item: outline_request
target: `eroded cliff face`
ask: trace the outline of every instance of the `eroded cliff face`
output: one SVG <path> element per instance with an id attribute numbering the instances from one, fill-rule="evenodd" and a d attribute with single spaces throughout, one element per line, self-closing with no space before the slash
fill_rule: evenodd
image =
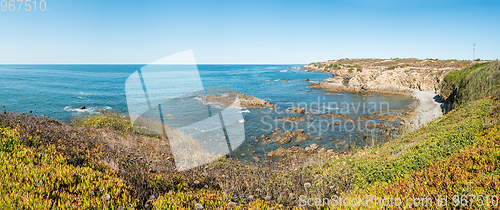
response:
<path id="1" fill-rule="evenodd" d="M 439 94 L 439 84 L 447 73 L 451 71 L 460 69 L 471 64 L 467 61 L 462 61 L 448 60 L 444 61 L 427 59 L 423 60 L 413 59 L 342 59 L 316 63 L 311 63 L 302 68 L 312 71 L 332 73 L 332 78 L 328 78 L 319 83 L 311 83 L 309 86 L 313 88 L 318 88 L 336 91 L 359 92 L 364 92 L 403 93 L 413 89 L 424 91 L 433 91 Z"/>

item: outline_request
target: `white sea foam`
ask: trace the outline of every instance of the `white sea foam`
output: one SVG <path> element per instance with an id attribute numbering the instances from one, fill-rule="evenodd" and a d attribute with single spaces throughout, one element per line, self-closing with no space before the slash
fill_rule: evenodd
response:
<path id="1" fill-rule="evenodd" d="M 336 110 L 340 108 L 336 107 L 325 107 L 326 109 L 331 110 Z"/>
<path id="2" fill-rule="evenodd" d="M 75 108 L 74 108 L 70 106 L 66 106 L 64 109 L 64 111 L 69 112 L 87 113 L 93 114 L 98 113 L 100 109 L 109 110 L 113 109 L 111 108 L 113 107 L 106 106 L 102 108 L 96 107 L 86 107 L 85 109 Z"/>
<path id="3" fill-rule="evenodd" d="M 289 70 L 282 70 L 279 72 L 287 72 Z"/>

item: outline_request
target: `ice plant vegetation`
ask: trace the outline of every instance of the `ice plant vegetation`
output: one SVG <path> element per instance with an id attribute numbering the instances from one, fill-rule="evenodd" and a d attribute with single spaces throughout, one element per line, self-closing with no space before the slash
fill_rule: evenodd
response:
<path id="1" fill-rule="evenodd" d="M 300 209 L 301 198 L 322 198 L 341 197 L 351 201 L 362 196 L 371 195 L 379 198 L 390 197 L 402 199 L 402 208 L 422 208 L 422 206 L 406 206 L 404 198 L 425 198 L 434 201 L 428 208 L 498 208 L 494 196 L 500 196 L 500 139 L 499 62 L 491 62 L 476 65 L 450 73 L 442 87 L 449 99 L 456 104 L 450 112 L 413 132 L 402 135 L 387 142 L 366 147 L 353 148 L 329 160 L 299 166 L 277 167 L 263 167 L 255 165 L 248 165 L 229 159 L 222 158 L 214 162 L 178 173 L 166 138 L 159 136 L 145 136 L 134 132 L 126 115 L 104 112 L 99 115 L 76 120 L 70 125 L 46 118 L 23 114 L 0 113 L 0 209 L 217 209 Z M 339 208 L 319 201 L 318 209 Z M 435 202 L 445 197 L 448 207 L 438 206 Z M 380 205 L 370 203 L 366 208 L 381 209 Z"/>

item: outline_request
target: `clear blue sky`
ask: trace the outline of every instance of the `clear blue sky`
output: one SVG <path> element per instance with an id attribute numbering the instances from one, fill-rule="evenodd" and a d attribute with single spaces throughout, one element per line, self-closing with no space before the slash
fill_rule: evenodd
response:
<path id="1" fill-rule="evenodd" d="M 483 59 L 496 59 L 500 57 L 500 1 L 426 0 L 413 1 L 389 0 L 291 1 L 272 1 L 268 0 L 236 1 L 159 1 L 46 0 L 47 7 L 45 11 L 16 11 L 0 11 L 0 63 L 148 63 L 177 52 L 192 49 L 198 63 L 307 63 L 342 58 L 375 58 L 406 57 L 452 59 L 472 59 L 472 44 L 477 43 L 476 56 Z"/>

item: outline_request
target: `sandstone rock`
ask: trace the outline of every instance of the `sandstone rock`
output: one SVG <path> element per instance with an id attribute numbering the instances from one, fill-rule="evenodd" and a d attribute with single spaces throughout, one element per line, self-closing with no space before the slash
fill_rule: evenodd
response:
<path id="1" fill-rule="evenodd" d="M 306 113 L 305 112 L 305 108 L 303 107 L 293 107 L 292 110 L 297 113 L 302 114 Z"/>
<path id="2" fill-rule="evenodd" d="M 267 154 L 270 157 L 282 157 L 286 156 L 287 152 L 287 151 L 284 147 L 280 147 L 276 150 L 272 151 Z"/>
<path id="3" fill-rule="evenodd" d="M 289 143 L 291 141 L 291 137 L 286 136 L 282 137 L 284 136 L 280 136 L 276 137 L 276 142 L 283 144 Z"/>
<path id="4" fill-rule="evenodd" d="M 396 59 L 379 60 L 361 59 L 351 59 L 346 62 L 339 60 L 308 64 L 302 69 L 321 72 L 328 72 L 334 75 L 332 78 L 328 78 L 319 83 L 311 83 L 309 87 L 335 91 L 361 92 L 365 91 L 372 92 L 395 93 L 403 93 L 410 89 L 415 89 L 423 91 L 435 91 L 438 95 L 440 92 L 440 85 L 443 81 L 444 76 L 451 71 L 460 69 L 470 64 L 460 64 L 443 61 L 436 61 L 412 59 L 408 60 Z M 349 80 L 346 87 L 343 79 Z M 334 63 L 339 68 L 331 68 Z M 359 67 L 362 71 L 352 70 Z M 403 62 L 398 64 L 397 62 Z"/>
<path id="5" fill-rule="evenodd" d="M 241 94 L 241 93 L 234 92 L 226 95 L 213 95 L 202 97 L 201 100 L 204 103 L 218 103 L 225 107 L 227 107 L 232 106 L 237 99 L 239 100 L 239 106 L 241 107 L 252 108 L 275 107 L 271 103 L 262 99 L 253 96 Z"/>
<path id="6" fill-rule="evenodd" d="M 311 151 L 317 149 L 319 146 L 315 144 L 314 144 L 310 145 L 310 146 L 305 148 L 306 151 Z"/>
<path id="7" fill-rule="evenodd" d="M 285 117 L 281 119 L 278 119 L 278 121 L 289 122 L 305 121 L 307 120 L 303 117 Z"/>
<path id="8" fill-rule="evenodd" d="M 292 137 L 294 137 L 292 133 L 289 131 L 285 131 L 284 133 L 283 131 L 283 136 Z"/>
<path id="9" fill-rule="evenodd" d="M 293 131 L 292 135 L 296 138 L 296 142 L 300 142 L 303 141 L 308 140 L 309 136 L 308 135 L 304 133 L 302 129 L 298 129 L 294 131 Z"/>

